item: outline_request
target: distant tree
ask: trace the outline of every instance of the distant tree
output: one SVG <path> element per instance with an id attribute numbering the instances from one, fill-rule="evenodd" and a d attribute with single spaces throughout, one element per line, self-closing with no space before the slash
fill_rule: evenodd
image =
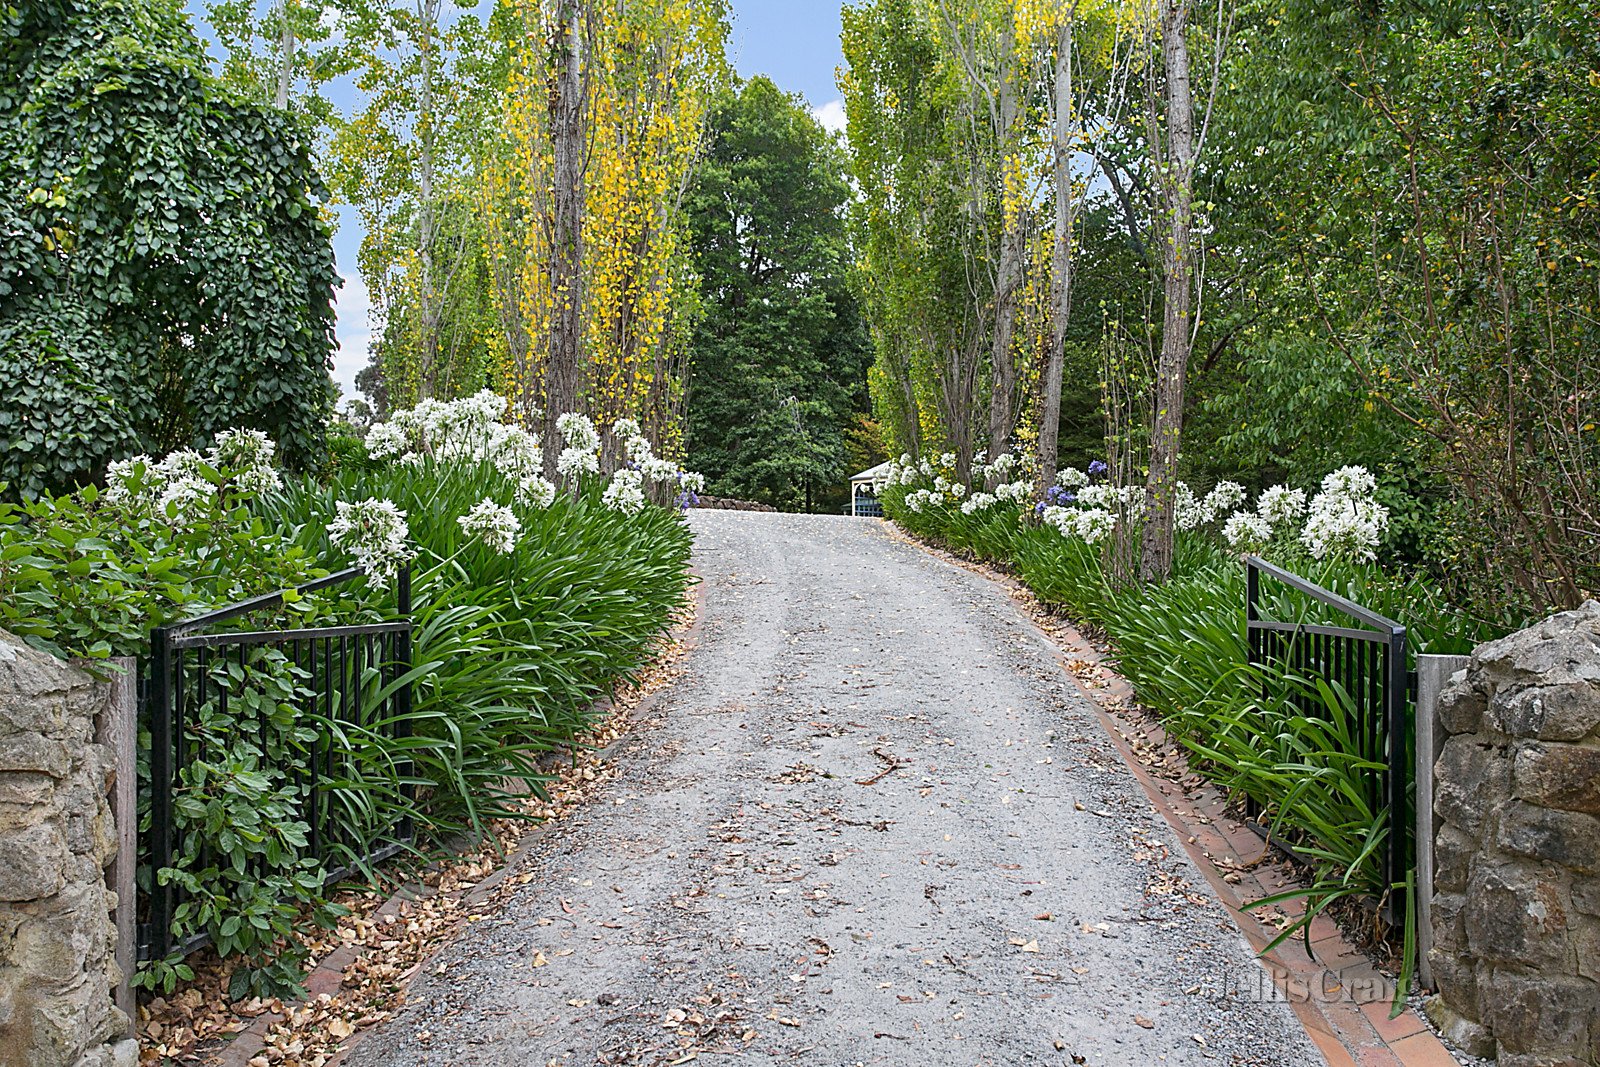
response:
<path id="1" fill-rule="evenodd" d="M 840 149 L 799 98 L 781 92 L 768 78 L 756 77 L 726 96 L 712 113 L 705 161 L 685 203 L 705 313 L 694 339 L 688 415 L 688 460 L 707 474 L 714 492 L 754 498 L 788 508 L 812 508 L 835 497 L 849 475 L 847 437 L 866 408 L 865 375 L 871 358 L 861 312 L 847 284 L 848 256 L 843 208 L 849 196 Z"/>
<path id="2" fill-rule="evenodd" d="M 277 439 L 287 462 L 306 465 L 315 460 L 332 400 L 334 255 L 320 207 L 323 192 L 296 122 L 279 111 L 239 99 L 208 75 L 204 54 L 179 6 L 169 0 L 34 0 L 0 10 L 0 299 L 0 480 L 26 495 L 91 479 L 119 456 L 201 443 L 231 425 L 262 429 Z"/>

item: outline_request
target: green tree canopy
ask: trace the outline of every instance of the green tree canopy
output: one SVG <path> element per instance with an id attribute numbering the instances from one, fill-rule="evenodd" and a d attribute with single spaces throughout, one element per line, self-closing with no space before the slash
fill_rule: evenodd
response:
<path id="1" fill-rule="evenodd" d="M 847 431 L 865 407 L 865 373 L 871 357 L 859 308 L 847 285 L 849 259 L 842 208 L 850 196 L 840 149 L 799 98 L 782 93 L 769 79 L 757 76 L 723 99 L 711 116 L 706 157 L 686 204 L 705 312 L 694 341 L 688 424 L 690 462 L 706 473 L 713 491 L 797 507 L 813 504 L 848 479 Z"/>
<path id="2" fill-rule="evenodd" d="M 25 495 L 93 479 L 118 456 L 195 444 L 232 425 L 262 429 L 277 439 L 287 462 L 304 464 L 314 456 L 331 403 L 332 291 L 337 282 L 328 224 L 318 213 L 323 191 L 296 123 L 282 113 L 235 98 L 206 72 L 203 53 L 179 5 L 171 0 L 35 0 L 0 10 L 0 366 L 0 479 Z"/>

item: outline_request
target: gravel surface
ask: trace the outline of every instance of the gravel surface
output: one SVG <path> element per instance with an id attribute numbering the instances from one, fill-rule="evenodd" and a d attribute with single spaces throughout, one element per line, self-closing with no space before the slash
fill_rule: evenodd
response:
<path id="1" fill-rule="evenodd" d="M 352 1067 L 407 1065 L 664 1064 L 737 1060 L 818 1064 L 1321 1064 L 1287 1004 L 1249 1002 L 1226 991 L 1257 988 L 1260 966 L 1115 751 L 1049 644 L 995 585 L 896 540 L 874 520 L 729 512 L 694 512 L 697 566 L 704 579 L 700 629 L 683 678 L 616 754 L 616 776 L 596 801 L 543 835 L 517 876 L 531 879 L 504 911 L 475 923 L 413 982 L 406 1010 L 355 1048 Z"/>

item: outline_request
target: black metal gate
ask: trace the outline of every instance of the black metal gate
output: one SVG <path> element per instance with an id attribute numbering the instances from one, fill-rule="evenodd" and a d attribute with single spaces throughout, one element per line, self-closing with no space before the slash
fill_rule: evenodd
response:
<path id="1" fill-rule="evenodd" d="M 1388 822 L 1383 863 L 1387 885 L 1404 884 L 1415 848 L 1411 798 L 1414 727 L 1406 627 L 1258 557 L 1247 557 L 1246 616 L 1250 665 L 1272 664 L 1299 678 L 1321 678 L 1348 696 L 1356 716 L 1359 751 L 1354 754 L 1387 769 L 1370 784 L 1366 799 L 1373 811 L 1386 810 Z M 1263 576 L 1288 586 L 1351 620 L 1348 626 L 1261 618 L 1261 581 Z M 1314 693 L 1292 690 L 1286 698 L 1307 714 L 1316 714 Z M 1393 918 L 1395 904 L 1392 893 L 1388 906 Z"/>
<path id="2" fill-rule="evenodd" d="M 206 731 L 196 718 L 218 708 L 226 720 L 230 699 L 237 701 L 263 663 L 263 650 L 275 650 L 271 661 L 294 676 L 292 704 L 297 717 L 363 729 L 379 729 L 396 738 L 407 736 L 411 707 L 412 621 L 409 571 L 402 569 L 397 577 L 397 619 L 385 622 L 303 629 L 208 632 L 214 625 L 285 604 L 286 592 L 265 595 L 152 631 L 141 711 L 142 724 L 149 732 L 149 831 L 141 836 L 140 853 L 148 884 L 138 939 L 140 960 L 161 959 L 176 949 L 186 954 L 206 944 L 209 936 L 199 932 L 178 944 L 173 935 L 173 918 L 185 895 L 176 884 L 162 885 L 156 874 L 184 853 L 172 809 L 186 765 L 209 754 Z M 294 774 L 302 821 L 309 827 L 307 854 L 324 863 L 335 856 L 345 860 L 327 872 L 329 881 L 342 879 L 354 869 L 349 857 L 374 864 L 395 854 L 410 842 L 415 831 L 408 817 L 385 829 L 375 847 L 368 834 L 353 832 L 323 788 L 336 769 L 336 741 L 322 730 L 300 752 Z M 364 571 L 355 567 L 294 589 L 303 596 L 362 577 Z M 399 777 L 406 796 L 411 797 L 408 767 Z M 262 751 L 268 751 L 267 724 L 260 725 Z"/>

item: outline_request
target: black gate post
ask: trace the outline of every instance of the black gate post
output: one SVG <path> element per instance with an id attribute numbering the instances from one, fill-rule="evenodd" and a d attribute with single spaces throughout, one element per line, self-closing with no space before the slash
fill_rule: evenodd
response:
<path id="1" fill-rule="evenodd" d="M 149 861 L 150 893 L 150 930 L 148 959 L 164 959 L 172 949 L 171 935 L 174 906 L 174 886 L 160 882 L 159 871 L 172 865 L 173 833 L 172 799 L 174 770 L 174 686 L 171 629 L 163 626 L 151 631 L 151 671 L 148 706 L 151 741 L 150 761 L 151 775 L 151 829 Z"/>

